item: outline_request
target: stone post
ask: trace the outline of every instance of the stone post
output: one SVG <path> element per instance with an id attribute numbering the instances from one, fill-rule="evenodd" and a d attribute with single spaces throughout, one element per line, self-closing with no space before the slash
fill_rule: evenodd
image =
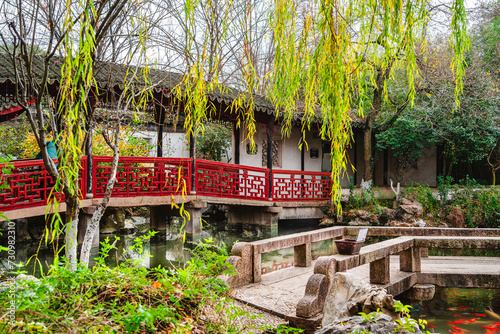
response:
<path id="1" fill-rule="evenodd" d="M 410 247 L 410 248 L 400 253 L 400 270 L 408 272 L 421 272 L 421 247 Z"/>
<path id="2" fill-rule="evenodd" d="M 390 258 L 391 257 L 387 256 L 383 258 L 370 263 L 370 284 L 382 284 L 384 285 L 390 283 Z"/>
<path id="3" fill-rule="evenodd" d="M 167 216 L 171 215 L 172 211 L 169 206 L 152 206 L 150 209 L 150 228 L 151 230 L 160 231 L 164 231 L 166 230 L 167 220 Z"/>
<path id="4" fill-rule="evenodd" d="M 307 267 L 311 266 L 312 257 L 311 250 L 311 244 L 312 243 L 308 242 L 306 244 L 300 245 L 294 247 L 294 266 L 301 267 Z"/>
<path id="5" fill-rule="evenodd" d="M 189 214 L 189 218 L 186 222 L 185 231 L 192 236 L 200 236 L 202 229 L 201 223 L 202 211 L 207 207 L 207 203 L 203 201 L 193 201 L 187 205 L 186 210 Z"/>

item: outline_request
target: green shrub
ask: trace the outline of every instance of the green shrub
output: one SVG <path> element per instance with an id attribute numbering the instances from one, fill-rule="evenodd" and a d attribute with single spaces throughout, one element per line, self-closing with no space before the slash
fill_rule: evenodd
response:
<path id="1" fill-rule="evenodd" d="M 193 259 L 183 268 L 173 269 L 157 268 L 149 269 L 137 266 L 132 261 L 125 262 L 112 269 L 104 264 L 104 259 L 109 251 L 115 247 L 107 241 L 101 246 L 101 255 L 92 269 L 80 266 L 74 271 L 63 261 L 52 267 L 48 274 L 35 281 L 23 281 L 15 292 L 16 312 L 16 321 L 11 323 L 5 315 L 12 298 L 7 292 L 0 294 L 0 332 L 19 333 L 146 333 L 162 332 L 169 333 L 234 333 L 246 331 L 238 318 L 246 314 L 232 303 L 228 296 L 230 289 L 215 276 L 222 273 L 230 274 L 232 269 L 226 266 L 227 253 L 224 247 L 217 246 L 210 240 L 196 246 L 193 252 Z M 139 240 L 139 248 L 144 240 Z"/>

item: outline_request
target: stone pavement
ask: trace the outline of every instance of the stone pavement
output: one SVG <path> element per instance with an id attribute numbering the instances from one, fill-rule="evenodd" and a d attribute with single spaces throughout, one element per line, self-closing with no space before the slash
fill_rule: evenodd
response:
<path id="1" fill-rule="evenodd" d="M 436 284 L 441 286 L 456 287 L 500 287 L 500 259 L 491 257 L 470 257 L 434 256 L 421 259 L 421 273 L 401 272 L 399 268 L 399 256 L 390 256 L 391 283 L 384 286 L 390 291 L 400 291 L 403 285 L 422 283 Z M 314 261 L 310 267 L 293 267 L 262 275 L 261 283 L 253 283 L 234 290 L 232 294 L 233 298 L 267 312 L 285 318 L 294 318 L 296 305 L 304 295 L 306 283 L 313 273 Z M 369 282 L 369 263 L 346 271 L 361 277 L 364 281 Z"/>

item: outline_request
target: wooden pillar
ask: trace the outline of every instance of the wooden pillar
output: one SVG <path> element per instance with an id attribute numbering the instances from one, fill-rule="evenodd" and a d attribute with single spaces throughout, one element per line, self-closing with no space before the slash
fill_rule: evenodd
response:
<path id="1" fill-rule="evenodd" d="M 273 182 L 272 169 L 273 165 L 272 152 L 272 142 L 274 130 L 274 120 L 275 119 L 271 118 L 268 125 L 267 138 L 267 169 L 269 170 L 268 191 L 268 198 L 272 200 L 273 194 Z"/>
<path id="2" fill-rule="evenodd" d="M 390 283 L 390 257 L 388 256 L 370 263 L 370 284 L 382 284 L 384 285 Z"/>
<path id="3" fill-rule="evenodd" d="M 92 150 L 93 140 L 93 122 L 91 118 L 88 124 L 87 137 L 85 148 L 85 153 L 87 157 L 87 171 L 86 169 L 87 182 L 86 186 L 87 198 L 93 198 L 93 154 Z M 94 98 L 90 98 L 87 102 L 87 111 L 90 117 L 92 117 L 95 100 Z"/>
<path id="4" fill-rule="evenodd" d="M 193 195 L 196 191 L 196 183 L 195 185 L 196 177 L 196 151 L 195 138 L 194 133 L 190 133 L 189 146 L 189 155 L 192 160 L 191 169 L 191 192 Z"/>
<path id="5" fill-rule="evenodd" d="M 240 164 L 240 128 L 234 122 L 233 127 L 233 134 L 235 146 L 234 147 L 234 164 Z"/>
<path id="6" fill-rule="evenodd" d="M 358 158 L 357 160 L 358 148 L 356 136 L 356 133 L 354 133 L 353 147 L 354 153 L 353 162 L 354 172 L 354 176 L 353 185 L 355 185 L 359 182 L 357 181 L 358 175 Z M 332 154 L 332 152 L 329 153 Z"/>
<path id="7" fill-rule="evenodd" d="M 305 149 L 304 151 L 305 146 L 304 143 L 301 147 L 301 170 L 302 172 L 305 171 Z M 301 175 L 301 193 L 301 197 L 304 197 L 304 192 L 305 194 L 304 187 L 304 175 Z"/>
<path id="8" fill-rule="evenodd" d="M 157 100 L 155 97 L 155 120 L 157 123 L 157 142 L 156 144 L 157 148 L 157 152 L 156 156 L 158 157 L 162 157 L 163 155 L 163 136 L 164 132 L 165 114 L 165 109 L 161 102 L 163 97 L 163 95 L 158 98 Z"/>

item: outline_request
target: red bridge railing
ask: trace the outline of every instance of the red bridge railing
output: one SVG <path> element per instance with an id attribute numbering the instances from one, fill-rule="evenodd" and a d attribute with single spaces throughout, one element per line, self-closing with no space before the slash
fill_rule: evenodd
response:
<path id="1" fill-rule="evenodd" d="M 268 190 L 269 170 L 262 168 L 253 167 L 202 160 L 196 160 L 196 193 L 200 195 L 220 197 L 249 199 L 262 200 L 268 200 Z"/>
<path id="2" fill-rule="evenodd" d="M 54 184 L 41 159 L 29 159 L 25 160 L 20 160 L 10 163 L 12 167 L 10 175 L 1 175 L 1 183 L 4 189 L 0 190 L 0 210 L 4 211 L 23 208 L 46 205 L 50 193 Z M 87 159 L 86 157 L 81 160 L 81 165 L 79 183 L 79 188 L 81 192 L 80 198 L 85 198 L 86 180 Z M 59 200 L 64 200 L 64 194 L 55 192 L 54 196 Z M 53 160 L 56 164 L 58 160 Z"/>
<path id="3" fill-rule="evenodd" d="M 152 196 L 179 195 L 184 188 L 189 192 L 191 185 L 190 181 L 191 159 L 165 158 L 141 157 L 120 157 L 117 172 L 117 181 L 113 189 L 112 196 L 117 197 Z M 107 184 L 110 177 L 111 169 L 112 157 L 100 156 L 94 156 L 93 187 L 94 197 L 99 198 L 104 196 Z"/>
<path id="4" fill-rule="evenodd" d="M 274 170 L 273 173 L 273 185 L 272 192 L 274 201 L 315 201 L 328 200 L 331 195 L 332 186 L 331 173 L 299 171 Z"/>
<path id="5" fill-rule="evenodd" d="M 141 157 L 120 157 L 117 173 L 117 181 L 113 189 L 112 197 L 161 196 L 180 195 L 183 190 L 187 193 L 194 189 L 197 195 L 230 198 L 248 199 L 268 201 L 271 193 L 272 201 L 317 201 L 330 199 L 331 181 L 329 173 L 274 170 L 271 179 L 269 169 L 201 160 L 194 160 L 194 188 L 191 187 L 193 159 Z M 12 175 L 1 175 L 1 181 L 6 187 L 0 190 L 0 211 L 46 205 L 49 194 L 53 186 L 53 182 L 45 168 L 42 160 L 20 160 L 12 162 Z M 93 156 L 92 182 L 93 196 L 101 199 L 105 194 L 106 186 L 110 176 L 112 157 Z M 81 198 L 85 198 L 87 159 L 82 159 L 80 184 Z M 55 194 L 62 200 L 63 194 Z"/>

